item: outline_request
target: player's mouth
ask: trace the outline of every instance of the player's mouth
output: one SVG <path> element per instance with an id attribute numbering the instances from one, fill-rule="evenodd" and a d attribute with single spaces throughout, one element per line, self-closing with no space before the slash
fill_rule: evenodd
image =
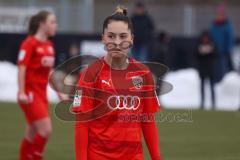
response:
<path id="1" fill-rule="evenodd" d="M 122 50 L 113 50 L 113 52 L 122 52 Z"/>
<path id="2" fill-rule="evenodd" d="M 117 53 L 123 53 L 123 51 L 121 50 L 113 50 L 110 52 Z"/>

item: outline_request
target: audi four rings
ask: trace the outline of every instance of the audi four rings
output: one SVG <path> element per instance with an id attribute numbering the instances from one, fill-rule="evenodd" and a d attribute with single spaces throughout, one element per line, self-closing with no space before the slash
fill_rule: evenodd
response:
<path id="1" fill-rule="evenodd" d="M 109 108 L 114 109 L 123 109 L 134 110 L 138 109 L 138 108 L 140 105 L 140 98 L 138 96 L 124 95 L 114 95 L 110 96 L 107 100 L 107 104 Z"/>

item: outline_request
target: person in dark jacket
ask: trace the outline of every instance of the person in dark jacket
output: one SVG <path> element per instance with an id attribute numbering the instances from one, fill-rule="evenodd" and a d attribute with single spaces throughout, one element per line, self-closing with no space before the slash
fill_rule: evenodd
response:
<path id="1" fill-rule="evenodd" d="M 143 61 L 147 61 L 148 59 L 148 55 L 153 36 L 154 26 L 153 22 L 149 15 L 148 15 L 145 7 L 143 3 L 139 2 L 137 2 L 135 7 L 133 16 L 131 18 L 133 26 L 134 32 L 134 44 L 132 49 L 132 53 L 134 57 L 138 60 Z"/>
<path id="2" fill-rule="evenodd" d="M 171 39 L 167 32 L 163 31 L 161 31 L 157 36 L 154 41 L 152 47 L 153 45 L 151 53 L 148 55 L 150 55 L 149 60 L 153 62 L 156 62 L 161 63 L 165 65 L 168 65 L 168 59 L 170 51 L 170 43 Z"/>
<path id="3" fill-rule="evenodd" d="M 215 83 L 215 71 L 214 67 L 216 58 L 217 52 L 215 45 L 209 32 L 208 31 L 204 31 L 201 35 L 197 47 L 197 52 L 198 66 L 198 70 L 201 81 L 200 85 L 201 91 L 201 106 L 202 110 L 204 108 L 205 94 L 205 89 L 206 80 L 209 80 L 210 84 L 211 96 L 212 106 L 214 110 L 215 108 L 215 93 L 214 89 Z"/>
<path id="4" fill-rule="evenodd" d="M 217 14 L 214 20 L 211 24 L 210 28 L 211 36 L 212 36 L 218 50 L 218 57 L 216 63 L 217 61 L 215 68 L 216 72 L 217 72 L 215 80 L 218 82 L 222 80 L 225 74 L 233 69 L 232 65 L 231 54 L 232 50 L 234 46 L 234 35 L 232 25 L 230 21 L 227 17 L 225 13 L 225 8 L 224 4 L 220 4 L 217 8 Z"/>

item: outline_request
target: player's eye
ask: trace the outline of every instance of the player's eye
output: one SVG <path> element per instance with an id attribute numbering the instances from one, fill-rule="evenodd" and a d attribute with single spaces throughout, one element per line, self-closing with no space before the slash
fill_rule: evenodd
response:
<path id="1" fill-rule="evenodd" d="M 121 40 L 122 39 L 126 39 L 128 37 L 125 33 L 124 35 L 120 35 Z"/>
<path id="2" fill-rule="evenodd" d="M 108 35 L 109 40 L 110 39 L 114 39 L 116 37 L 113 35 Z"/>

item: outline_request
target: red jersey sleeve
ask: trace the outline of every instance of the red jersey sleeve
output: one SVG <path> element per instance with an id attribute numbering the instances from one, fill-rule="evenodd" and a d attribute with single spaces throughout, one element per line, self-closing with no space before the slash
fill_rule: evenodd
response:
<path id="1" fill-rule="evenodd" d="M 156 112 L 160 110 L 160 105 L 155 89 L 156 88 L 154 82 L 153 77 L 150 71 L 145 75 L 144 81 L 145 81 L 144 83 L 147 87 L 148 85 L 146 92 L 142 93 L 144 94 L 143 97 L 143 112 L 147 113 L 151 113 Z"/>
<path id="2" fill-rule="evenodd" d="M 29 38 L 24 41 L 23 42 L 20 47 L 20 50 L 18 56 L 17 64 L 19 65 L 21 64 L 26 65 L 28 64 L 30 60 L 32 55 L 33 55 L 33 48 L 34 48 L 33 44 L 30 40 Z"/>
<path id="3" fill-rule="evenodd" d="M 77 85 L 77 89 L 76 89 L 74 98 L 72 107 L 72 111 L 75 112 L 86 112 L 92 110 L 94 106 L 94 78 L 89 71 L 88 73 L 87 70 L 85 70 L 80 73 L 80 77 Z"/>

